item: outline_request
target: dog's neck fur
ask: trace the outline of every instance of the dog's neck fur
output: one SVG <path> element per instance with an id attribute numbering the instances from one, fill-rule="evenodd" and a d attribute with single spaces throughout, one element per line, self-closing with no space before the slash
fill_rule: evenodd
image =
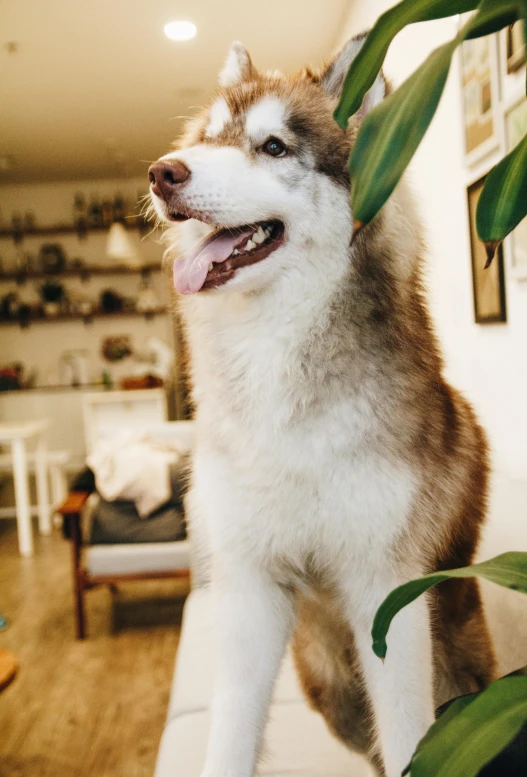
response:
<path id="1" fill-rule="evenodd" d="M 401 185 L 378 219 L 351 243 L 351 214 L 348 207 L 330 219 L 332 231 L 322 236 L 323 243 L 307 244 L 302 259 L 305 272 L 290 272 L 257 293 L 202 294 L 180 299 L 180 308 L 190 346 L 193 395 L 198 413 L 218 422 L 218 415 L 235 414 L 240 422 L 261 424 L 278 429 L 285 423 L 300 419 L 303 413 L 332 389 L 332 376 L 345 373 L 347 390 L 377 401 L 387 387 L 382 385 L 386 359 L 401 368 L 396 371 L 401 381 L 411 380 L 420 387 L 430 378 L 439 381 L 441 365 L 424 302 L 420 276 L 421 235 L 405 184 Z M 334 389 L 342 391 L 342 383 L 334 380 Z M 323 261 L 331 252 L 332 262 Z"/>

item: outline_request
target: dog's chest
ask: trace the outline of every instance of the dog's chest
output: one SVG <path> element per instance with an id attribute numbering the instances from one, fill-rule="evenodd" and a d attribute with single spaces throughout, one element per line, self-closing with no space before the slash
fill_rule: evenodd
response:
<path id="1" fill-rule="evenodd" d="M 260 429 L 260 436 L 247 442 L 234 438 L 229 449 L 212 449 L 196 462 L 199 491 L 205 500 L 204 509 L 215 551 L 256 561 L 283 582 L 300 580 L 322 570 L 338 578 L 352 564 L 354 568 L 379 555 L 386 557 L 404 525 L 415 492 L 413 477 L 405 468 L 391 463 L 374 451 L 353 450 L 353 444 L 344 444 L 345 434 L 342 422 L 339 428 L 327 418 L 328 425 L 313 423 L 265 436 Z"/>
<path id="2" fill-rule="evenodd" d="M 208 454 L 204 457 L 200 476 L 201 490 L 208 502 L 206 509 L 217 545 L 244 557 L 251 556 L 283 578 L 293 569 L 300 575 L 309 573 L 309 567 L 320 568 L 344 558 L 347 565 L 354 558 L 365 559 L 369 553 L 390 547 L 408 515 L 414 492 L 414 479 L 405 466 L 389 460 L 374 443 L 371 431 L 372 418 L 367 406 L 360 407 L 352 400 L 313 407 L 300 418 L 295 415 L 287 400 L 279 415 L 285 421 L 282 425 L 260 413 L 243 415 L 225 409 L 215 402 L 200 408 L 200 431 L 207 435 L 207 430 L 214 426 L 214 435 L 208 437 Z M 269 412 L 276 412 L 269 403 Z"/>
<path id="3" fill-rule="evenodd" d="M 303 570 L 310 564 L 321 565 L 330 557 L 363 555 L 369 547 L 389 545 L 408 512 L 413 493 L 413 480 L 406 468 L 388 460 L 379 446 L 378 416 L 371 397 L 349 385 L 348 376 L 325 372 L 323 352 L 312 356 L 310 365 L 299 359 L 293 329 L 282 322 L 278 333 L 267 325 L 267 330 L 254 324 L 245 328 L 242 337 L 229 326 L 220 331 L 205 326 L 192 345 L 200 438 L 205 439 L 208 454 L 196 462 L 197 474 L 217 545 L 237 548 L 239 553 L 250 554 L 277 569 L 281 566 Z"/>

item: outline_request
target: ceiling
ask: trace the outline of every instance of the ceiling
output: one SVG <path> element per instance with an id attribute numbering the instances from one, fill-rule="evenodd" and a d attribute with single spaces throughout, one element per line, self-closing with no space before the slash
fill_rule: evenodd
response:
<path id="1" fill-rule="evenodd" d="M 206 99 L 214 87 L 218 71 L 233 40 L 241 40 L 250 51 L 256 65 L 289 71 L 309 62 L 315 63 L 333 49 L 349 0 L 141 0 L 0 0 L 0 183 L 12 183 L 143 175 L 147 163 L 165 152 L 180 130 L 182 117 L 189 115 Z M 175 19 L 189 19 L 198 26 L 196 39 L 179 44 L 164 37 L 163 24 Z"/>

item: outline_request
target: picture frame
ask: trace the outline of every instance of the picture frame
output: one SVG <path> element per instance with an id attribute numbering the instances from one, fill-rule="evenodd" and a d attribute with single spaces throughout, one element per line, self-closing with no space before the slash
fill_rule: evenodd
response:
<path id="1" fill-rule="evenodd" d="M 495 258 L 488 269 L 484 269 L 487 257 L 484 245 L 477 235 L 476 224 L 476 208 L 487 176 L 484 176 L 467 187 L 467 196 L 471 250 L 471 260 L 473 288 L 474 317 L 477 324 L 505 323 L 507 319 L 506 310 L 504 260 L 502 245 L 498 248 Z"/>
<path id="2" fill-rule="evenodd" d="M 501 126 L 499 109 L 500 95 L 498 40 L 496 34 L 491 36 L 467 40 L 461 46 L 459 52 L 465 162 L 471 168 L 499 147 Z"/>
<path id="3" fill-rule="evenodd" d="M 518 225 L 507 238 L 506 245 L 509 256 L 509 262 L 513 277 L 519 281 L 527 281 L 527 216 Z M 506 154 L 510 152 L 527 133 L 527 97 L 524 95 L 509 107 L 504 115 L 505 123 Z"/>
<path id="4" fill-rule="evenodd" d="M 500 31 L 499 36 L 499 64 L 502 117 L 502 124 L 504 119 L 504 115 L 508 110 L 510 106 L 518 102 L 525 93 L 525 84 L 526 68 L 525 61 L 521 65 L 521 57 L 516 59 L 515 69 L 512 69 L 509 55 L 511 51 L 510 29 L 508 27 Z M 505 132 L 503 132 L 503 137 L 504 149 L 506 145 Z"/>
<path id="5" fill-rule="evenodd" d="M 523 66 L 526 62 L 526 46 L 523 29 L 523 22 L 519 21 L 514 24 L 509 26 L 506 31 L 506 51 L 507 73 L 510 74 L 515 72 Z"/>

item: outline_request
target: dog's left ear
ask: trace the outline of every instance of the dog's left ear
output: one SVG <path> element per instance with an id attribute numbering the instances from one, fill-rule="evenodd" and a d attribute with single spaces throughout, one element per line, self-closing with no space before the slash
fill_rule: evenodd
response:
<path id="1" fill-rule="evenodd" d="M 341 50 L 323 70 L 319 77 L 319 83 L 329 96 L 336 99 L 340 98 L 345 77 L 352 62 L 360 50 L 367 36 L 367 32 L 349 40 Z M 359 113 L 363 116 L 384 99 L 387 93 L 387 84 L 382 71 L 365 97 Z"/>
<path id="2" fill-rule="evenodd" d="M 224 67 L 220 73 L 219 78 L 220 85 L 225 87 L 230 86 L 238 82 L 252 80 L 256 77 L 257 72 L 253 65 L 249 54 L 241 42 L 233 42 L 226 61 Z"/>

